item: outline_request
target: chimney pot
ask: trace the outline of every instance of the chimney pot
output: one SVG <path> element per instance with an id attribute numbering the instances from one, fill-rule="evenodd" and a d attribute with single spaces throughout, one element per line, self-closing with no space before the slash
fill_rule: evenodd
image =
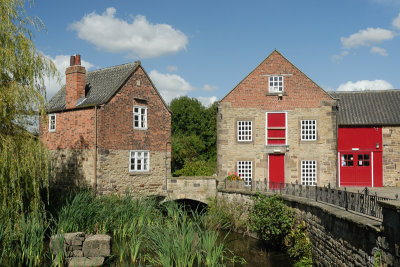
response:
<path id="1" fill-rule="evenodd" d="M 70 56 L 70 66 L 74 66 L 75 64 L 75 56 Z"/>
<path id="2" fill-rule="evenodd" d="M 78 53 L 76 56 L 75 54 L 75 65 L 81 65 L 81 57 Z"/>

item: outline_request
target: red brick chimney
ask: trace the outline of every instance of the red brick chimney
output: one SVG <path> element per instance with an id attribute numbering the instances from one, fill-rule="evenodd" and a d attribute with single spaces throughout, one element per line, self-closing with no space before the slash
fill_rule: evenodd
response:
<path id="1" fill-rule="evenodd" d="M 77 100 L 85 96 L 86 74 L 85 67 L 81 66 L 81 59 L 80 55 L 70 56 L 70 66 L 66 70 L 65 75 L 66 73 L 66 109 L 76 108 Z"/>

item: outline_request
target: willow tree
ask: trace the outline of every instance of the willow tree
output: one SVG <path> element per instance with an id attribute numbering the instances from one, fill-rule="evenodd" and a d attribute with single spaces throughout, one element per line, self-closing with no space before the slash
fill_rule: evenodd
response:
<path id="1" fill-rule="evenodd" d="M 5 218 L 9 223 L 19 219 L 21 215 L 39 211 L 43 208 L 40 194 L 43 188 L 47 187 L 49 173 L 47 156 L 46 151 L 37 138 L 24 127 L 29 124 L 33 117 L 45 115 L 45 95 L 44 78 L 57 75 L 55 65 L 37 50 L 34 45 L 32 31 L 44 31 L 44 26 L 39 18 L 28 16 L 25 9 L 25 0 L 0 0 L 0 14 L 1 18 L 0 29 L 0 166 L 0 221 Z M 33 1 L 27 3 L 33 5 Z"/>

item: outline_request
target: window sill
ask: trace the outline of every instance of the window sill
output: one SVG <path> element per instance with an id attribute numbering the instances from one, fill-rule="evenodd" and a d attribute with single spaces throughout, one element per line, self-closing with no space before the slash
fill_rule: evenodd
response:
<path id="1" fill-rule="evenodd" d="M 281 95 L 283 96 L 287 96 L 287 93 L 285 92 L 268 92 L 267 91 L 266 96 L 277 96 Z"/>
<path id="2" fill-rule="evenodd" d="M 130 171 L 129 174 L 131 176 L 147 176 L 151 175 L 151 172 L 150 171 L 146 172 L 136 171 Z"/>
<path id="3" fill-rule="evenodd" d="M 253 141 L 236 141 L 237 144 L 248 144 L 253 143 Z"/>
<path id="4" fill-rule="evenodd" d="M 149 129 L 147 128 L 135 128 L 135 127 L 132 129 L 137 130 L 146 131 Z"/>

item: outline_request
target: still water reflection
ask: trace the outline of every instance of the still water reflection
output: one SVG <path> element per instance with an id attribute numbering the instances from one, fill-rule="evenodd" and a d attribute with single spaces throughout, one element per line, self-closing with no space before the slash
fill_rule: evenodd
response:
<path id="1" fill-rule="evenodd" d="M 236 255 L 245 258 L 246 262 L 247 262 L 245 266 L 253 267 L 251 266 L 262 267 L 291 267 L 292 265 L 289 260 L 289 256 L 284 253 L 280 252 L 272 251 L 267 251 L 258 240 L 250 237 L 244 236 L 241 234 L 230 232 L 227 236 L 225 240 L 226 247 L 230 250 Z M 227 232 L 222 232 L 222 236 L 227 234 Z"/>

